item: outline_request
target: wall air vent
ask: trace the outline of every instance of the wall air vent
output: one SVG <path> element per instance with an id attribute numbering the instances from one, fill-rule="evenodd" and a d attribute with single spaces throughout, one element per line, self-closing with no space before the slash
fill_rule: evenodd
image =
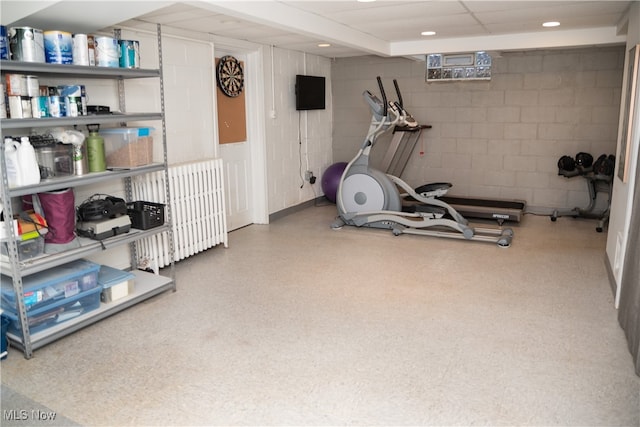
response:
<path id="1" fill-rule="evenodd" d="M 426 54 L 426 82 L 432 82 L 455 81 L 478 80 L 491 80 L 491 56 L 486 52 L 481 51 L 477 52 L 456 54 Z"/>

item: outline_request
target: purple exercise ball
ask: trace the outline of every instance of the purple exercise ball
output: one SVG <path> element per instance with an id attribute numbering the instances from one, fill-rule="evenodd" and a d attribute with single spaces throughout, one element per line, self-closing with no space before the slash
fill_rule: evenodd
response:
<path id="1" fill-rule="evenodd" d="M 327 168 L 322 177 L 321 183 L 321 187 L 324 193 L 326 198 L 333 203 L 337 202 L 336 201 L 336 197 L 339 184 L 340 180 L 345 169 L 348 163 L 345 162 L 339 162 L 333 164 Z"/>

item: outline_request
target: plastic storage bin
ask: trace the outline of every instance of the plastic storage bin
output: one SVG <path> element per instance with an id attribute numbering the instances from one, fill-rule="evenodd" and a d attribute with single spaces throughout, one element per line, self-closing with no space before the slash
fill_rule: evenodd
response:
<path id="1" fill-rule="evenodd" d="M 59 302 L 65 305 L 65 300 L 75 300 L 78 295 L 98 287 L 98 273 L 100 269 L 100 265 L 84 260 L 76 260 L 23 278 L 23 296 L 26 309 L 29 313 L 33 311 L 43 312 L 40 309 Z M 6 314 L 12 314 L 17 317 L 17 311 L 16 306 L 17 302 L 11 278 L 6 275 L 0 276 L 1 285 L 0 296 L 2 308 Z"/>
<path id="2" fill-rule="evenodd" d="M 0 338 L 0 360 L 6 359 L 8 352 L 8 344 L 6 334 L 10 325 L 11 321 L 10 319 L 2 314 L 2 310 L 0 310 L 1 331 Z"/>
<path id="3" fill-rule="evenodd" d="M 17 242 L 18 248 L 18 257 L 19 261 L 24 261 L 35 257 L 43 254 L 44 248 L 44 237 L 38 237 L 31 239 Z M 4 257 L 8 257 L 8 242 L 2 242 L 0 245 L 0 252 Z"/>
<path id="4" fill-rule="evenodd" d="M 94 310 L 100 307 L 100 301 L 101 287 L 97 287 L 80 293 L 73 297 L 55 301 L 51 304 L 29 311 L 27 317 L 29 328 L 31 334 L 36 333 Z M 10 321 L 8 328 L 8 332 L 19 336 L 22 334 L 22 328 L 16 313 L 5 310 L 4 314 Z"/>
<path id="5" fill-rule="evenodd" d="M 99 285 L 102 287 L 102 291 L 101 298 L 102 302 L 109 303 L 125 297 L 134 292 L 134 283 L 135 277 L 132 273 L 102 265 L 98 278 Z"/>
<path id="6" fill-rule="evenodd" d="M 141 166 L 152 163 L 153 159 L 153 137 L 150 135 L 153 128 L 147 127 L 133 127 L 129 128 L 119 128 L 101 129 L 99 133 L 104 139 L 107 168 L 127 168 Z"/>
<path id="7" fill-rule="evenodd" d="M 127 204 L 127 212 L 131 221 L 132 227 L 138 229 L 145 230 L 157 227 L 163 225 L 165 221 L 164 210 L 164 204 L 142 201 L 136 201 Z"/>

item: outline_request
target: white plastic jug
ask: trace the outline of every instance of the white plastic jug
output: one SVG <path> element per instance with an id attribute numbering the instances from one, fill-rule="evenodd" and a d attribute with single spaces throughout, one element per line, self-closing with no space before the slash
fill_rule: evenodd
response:
<path id="1" fill-rule="evenodd" d="M 19 143 L 11 138 L 5 138 L 5 164 L 8 181 L 8 184 L 10 188 L 18 187 L 24 185 L 22 182 L 22 178 L 19 171 L 18 151 Z"/>
<path id="2" fill-rule="evenodd" d="M 34 147 L 31 144 L 28 137 L 25 136 L 21 137 L 21 142 L 17 150 L 17 155 L 19 167 L 19 173 L 21 177 L 21 185 L 32 185 L 40 182 L 40 172 Z"/>

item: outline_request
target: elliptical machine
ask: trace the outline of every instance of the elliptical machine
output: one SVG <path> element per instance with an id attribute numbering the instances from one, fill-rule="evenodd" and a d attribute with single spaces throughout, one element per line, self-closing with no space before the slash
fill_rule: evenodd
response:
<path id="1" fill-rule="evenodd" d="M 446 194 L 452 185 L 448 183 L 432 183 L 421 186 L 414 190 L 405 182 L 396 176 L 384 173 L 369 165 L 369 155 L 378 138 L 394 126 L 419 126 L 398 102 L 388 102 L 381 78 L 376 77 L 383 101 L 367 90 L 363 95 L 371 110 L 372 116 L 369 132 L 357 154 L 346 166 L 340 180 L 336 196 L 338 218 L 331 225 L 333 229 L 338 229 L 345 225 L 386 229 L 391 229 L 394 235 L 411 234 L 453 238 L 497 243 L 501 247 L 509 247 L 514 233 L 511 229 L 477 228 L 471 227 L 466 219 L 452 207 L 438 198 Z"/>

